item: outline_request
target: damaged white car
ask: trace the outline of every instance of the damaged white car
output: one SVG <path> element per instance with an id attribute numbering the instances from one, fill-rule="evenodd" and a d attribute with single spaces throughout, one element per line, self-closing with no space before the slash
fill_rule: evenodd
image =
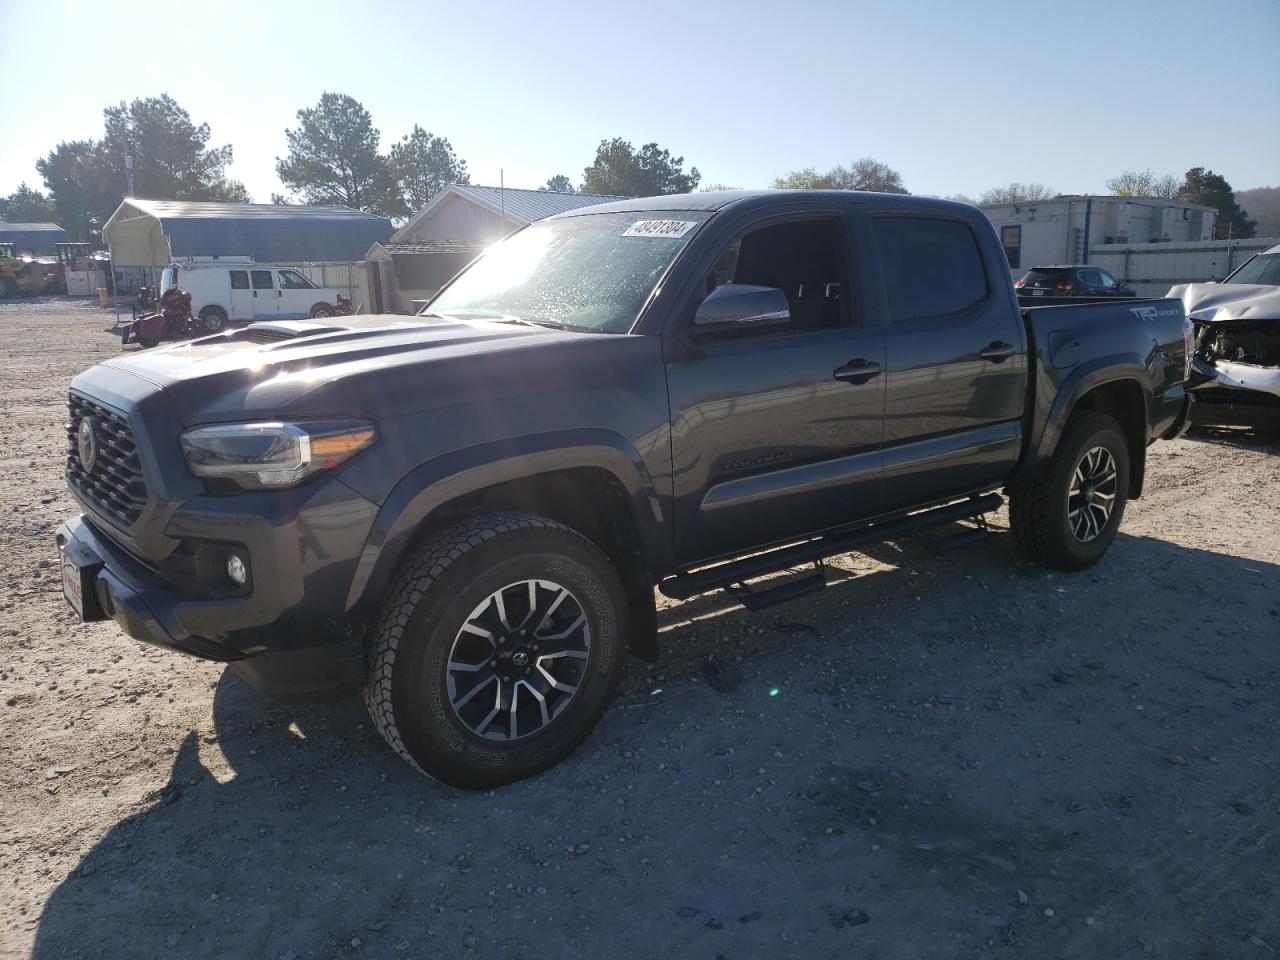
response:
<path id="1" fill-rule="evenodd" d="M 1280 244 L 1252 257 L 1220 283 L 1195 283 L 1174 285 L 1167 296 L 1180 299 L 1195 328 L 1194 357 L 1189 385 L 1197 402 L 1193 412 L 1193 421 L 1205 424 L 1250 426 L 1262 429 L 1280 430 Z"/>

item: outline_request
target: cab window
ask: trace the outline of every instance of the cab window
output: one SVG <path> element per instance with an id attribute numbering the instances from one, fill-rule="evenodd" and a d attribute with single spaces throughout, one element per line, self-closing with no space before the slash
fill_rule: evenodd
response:
<path id="1" fill-rule="evenodd" d="M 977 306 L 988 294 L 987 277 L 976 238 L 968 225 L 961 221 L 920 217 L 883 216 L 872 219 L 891 320 L 896 322 L 953 316 Z"/>
<path id="2" fill-rule="evenodd" d="M 301 274 L 294 270 L 282 270 L 278 272 L 280 290 L 296 289 L 313 289 L 313 285 Z"/>
<path id="3" fill-rule="evenodd" d="M 714 263 L 706 281 L 706 293 L 725 283 L 746 284 L 779 288 L 787 297 L 791 318 L 787 325 L 769 328 L 769 332 L 816 330 L 839 326 L 849 322 L 845 235 L 839 220 L 833 216 L 771 224 L 748 231 L 728 244 Z"/>
<path id="4" fill-rule="evenodd" d="M 255 270 L 251 271 L 252 285 L 255 290 L 269 290 L 273 289 L 272 271 L 268 270 Z"/>

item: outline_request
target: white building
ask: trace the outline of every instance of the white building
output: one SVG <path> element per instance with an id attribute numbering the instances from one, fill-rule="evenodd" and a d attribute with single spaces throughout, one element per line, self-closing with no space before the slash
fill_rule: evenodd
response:
<path id="1" fill-rule="evenodd" d="M 1213 208 L 1180 200 L 1107 196 L 1071 196 L 1046 200 L 1011 203 L 983 204 L 982 208 L 997 229 L 1012 272 L 1016 276 L 1037 265 L 1089 263 L 1088 251 L 1102 244 L 1118 244 L 1209 240 L 1213 238 L 1217 212 Z"/>

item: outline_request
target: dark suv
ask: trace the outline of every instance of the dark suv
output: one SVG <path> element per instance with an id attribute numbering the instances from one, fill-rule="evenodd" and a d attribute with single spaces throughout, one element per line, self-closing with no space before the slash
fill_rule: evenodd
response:
<path id="1" fill-rule="evenodd" d="M 538 222 L 499 243 L 443 289 L 420 317 L 370 316 L 267 322 L 160 349 L 129 352 L 80 374 L 71 385 L 67 480 L 84 513 L 58 529 L 65 596 L 87 621 L 111 616 L 134 638 L 231 664 L 262 689 L 288 695 L 361 683 L 373 721 L 395 751 L 424 772 L 454 784 L 483 788 L 529 775 L 559 760 L 589 734 L 609 701 L 628 653 L 657 657 L 655 587 L 676 600 L 720 588 L 755 610 L 824 586 L 823 559 L 869 543 L 984 515 L 1009 498 L 1014 540 L 1030 559 L 1072 571 L 1097 562 L 1115 537 L 1127 500 L 1142 494 L 1146 445 L 1180 430 L 1186 414 L 1186 319 L 1177 300 L 1019 310 L 992 224 L 973 206 L 925 198 L 849 192 L 776 192 L 668 196 L 593 206 Z M 808 572 L 782 580 L 765 576 L 806 566 Z"/>
<path id="2" fill-rule="evenodd" d="M 1133 298 L 1137 296 L 1135 291 L 1123 285 L 1107 271 L 1094 266 L 1084 265 L 1035 266 L 1014 283 L 1020 296 L 1029 297 Z"/>

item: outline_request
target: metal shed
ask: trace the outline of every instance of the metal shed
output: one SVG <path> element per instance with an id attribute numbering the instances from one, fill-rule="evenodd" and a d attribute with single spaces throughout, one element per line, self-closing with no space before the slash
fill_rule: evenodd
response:
<path id="1" fill-rule="evenodd" d="M 0 222 L 0 243 L 12 244 L 16 254 L 28 253 L 38 255 L 46 255 L 55 253 L 54 244 L 65 241 L 65 230 L 55 223 L 30 223 Z"/>
<path id="2" fill-rule="evenodd" d="M 126 198 L 104 225 L 103 236 L 115 267 L 161 267 L 174 260 L 190 257 L 248 256 L 259 262 L 296 263 L 350 263 L 360 261 L 371 244 L 388 240 L 393 232 L 390 220 L 340 205 L 326 206 L 167 201 Z"/>

